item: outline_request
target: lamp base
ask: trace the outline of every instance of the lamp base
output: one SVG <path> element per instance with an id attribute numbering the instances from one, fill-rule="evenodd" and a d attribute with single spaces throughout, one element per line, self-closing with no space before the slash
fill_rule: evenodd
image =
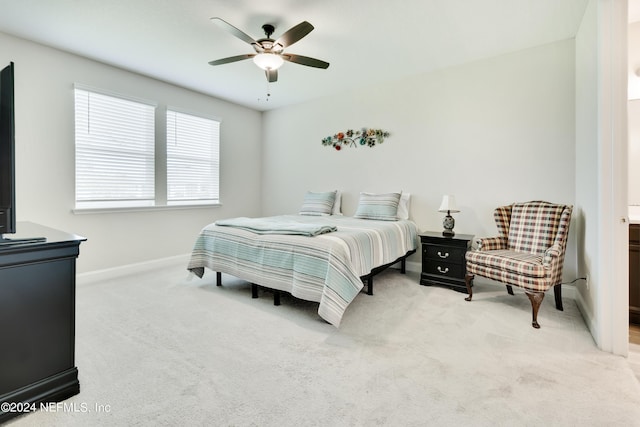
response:
<path id="1" fill-rule="evenodd" d="M 444 229 L 443 234 L 445 236 L 451 236 L 455 235 L 453 229 L 455 225 L 455 221 L 453 217 L 449 214 L 444 217 L 443 221 L 443 225 Z"/>

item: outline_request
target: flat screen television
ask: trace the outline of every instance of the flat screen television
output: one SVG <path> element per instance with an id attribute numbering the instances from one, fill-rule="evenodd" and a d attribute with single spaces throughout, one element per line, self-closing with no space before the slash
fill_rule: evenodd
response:
<path id="1" fill-rule="evenodd" d="M 15 136 L 14 91 L 14 63 L 12 62 L 0 71 L 0 241 L 6 240 L 3 234 L 12 234 L 16 232 L 15 195 Z"/>
<path id="2" fill-rule="evenodd" d="M 15 147 L 15 115 L 14 92 L 14 63 L 12 62 L 0 71 L 0 247 L 11 245 L 41 242 L 47 240 L 42 237 L 10 238 L 5 235 L 17 233 L 16 222 Z"/>

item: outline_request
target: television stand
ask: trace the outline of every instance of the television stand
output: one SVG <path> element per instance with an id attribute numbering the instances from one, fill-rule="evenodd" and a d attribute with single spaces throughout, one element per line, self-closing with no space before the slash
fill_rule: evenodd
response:
<path id="1" fill-rule="evenodd" d="M 46 237 L 39 237 L 17 238 L 8 238 L 0 235 L 0 247 L 7 246 L 11 246 L 25 244 L 46 242 Z"/>
<path id="2" fill-rule="evenodd" d="M 59 402 L 79 393 L 80 387 L 75 359 L 75 332 L 76 260 L 81 242 L 86 241 L 84 237 L 29 223 L 18 223 L 20 234 L 16 234 L 16 239 L 9 239 L 10 245 L 0 246 L 0 325 L 1 329 L 0 358 L 0 426 L 9 419 L 46 405 L 51 402 Z M 29 236 L 47 236 L 39 242 L 33 242 L 34 238 Z"/>

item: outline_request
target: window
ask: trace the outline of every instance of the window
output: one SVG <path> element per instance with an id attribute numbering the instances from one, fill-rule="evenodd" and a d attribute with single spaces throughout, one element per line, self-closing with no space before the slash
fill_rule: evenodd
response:
<path id="1" fill-rule="evenodd" d="M 106 209 L 139 209 L 219 204 L 219 144 L 220 120 L 191 114 L 164 107 L 158 115 L 159 108 L 152 103 L 119 96 L 115 96 L 76 85 L 75 92 L 76 193 L 76 212 L 85 212 Z"/>
<path id="2" fill-rule="evenodd" d="M 155 197 L 155 126 L 154 122 L 155 106 L 127 99 L 97 93 L 76 87 L 75 92 L 76 189 L 76 208 L 124 207 L 153 205 Z"/>
<path id="3" fill-rule="evenodd" d="M 196 116 L 167 109 L 167 204 L 174 204 L 215 203 L 219 201 L 219 135 L 220 121 Z"/>

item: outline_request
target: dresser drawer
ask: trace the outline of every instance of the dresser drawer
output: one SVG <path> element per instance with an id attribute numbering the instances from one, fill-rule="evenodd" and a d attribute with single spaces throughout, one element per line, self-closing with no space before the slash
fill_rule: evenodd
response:
<path id="1" fill-rule="evenodd" d="M 423 262 L 430 260 L 435 260 L 452 263 L 462 264 L 465 260 L 466 248 L 437 245 L 423 245 Z"/>
<path id="2" fill-rule="evenodd" d="M 466 269 L 464 265 L 457 263 L 453 263 L 440 261 L 436 260 L 428 259 L 423 264 L 423 272 L 427 274 L 445 277 L 460 279 L 464 279 L 464 274 Z"/>

